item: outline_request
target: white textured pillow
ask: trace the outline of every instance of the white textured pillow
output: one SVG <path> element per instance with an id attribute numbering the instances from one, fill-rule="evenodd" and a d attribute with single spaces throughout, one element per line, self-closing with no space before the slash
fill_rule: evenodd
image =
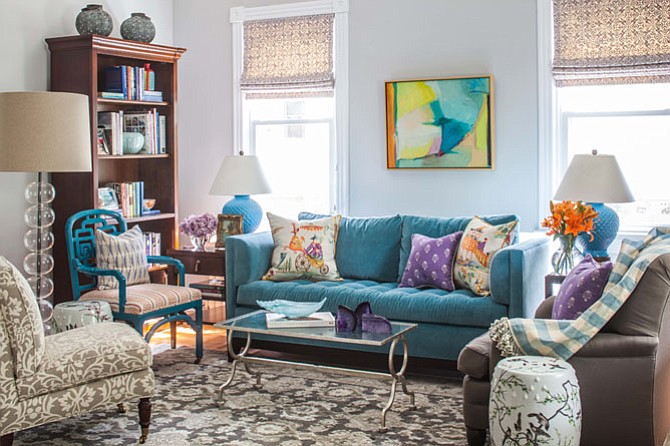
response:
<path id="1" fill-rule="evenodd" d="M 150 282 L 147 259 L 143 234 L 139 226 L 135 226 L 124 233 L 117 236 L 110 235 L 100 230 L 95 230 L 97 267 L 101 269 L 111 269 L 120 271 L 126 279 L 126 285 L 144 284 Z M 98 288 L 102 290 L 118 288 L 118 281 L 112 276 L 98 276 Z"/>

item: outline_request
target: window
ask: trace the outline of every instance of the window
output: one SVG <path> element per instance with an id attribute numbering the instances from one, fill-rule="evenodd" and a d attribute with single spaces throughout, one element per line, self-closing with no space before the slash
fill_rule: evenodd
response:
<path id="1" fill-rule="evenodd" d="M 589 153 L 594 149 L 601 153 L 615 155 L 636 200 L 633 204 L 610 204 L 621 218 L 620 231 L 631 233 L 647 232 L 650 227 L 670 223 L 670 181 L 664 167 L 670 159 L 670 152 L 664 147 L 670 133 L 670 62 L 667 57 L 670 52 L 670 40 L 665 22 L 670 9 L 670 1 L 596 0 L 587 3 L 568 0 L 538 3 L 538 47 L 540 98 L 541 177 L 545 179 L 540 185 L 541 193 L 540 214 L 546 213 L 546 206 L 574 154 Z"/>
<path id="2" fill-rule="evenodd" d="M 333 146 L 334 126 L 334 100 L 330 97 L 293 99 L 287 98 L 253 99 L 245 100 L 244 104 L 246 112 L 244 128 L 249 130 L 243 135 L 248 139 L 244 145 L 258 156 L 264 171 L 273 190 L 273 194 L 254 197 L 264 209 L 288 217 L 295 216 L 301 211 L 310 211 L 318 213 L 330 213 L 334 199 L 332 192 L 333 188 L 332 167 L 334 160 Z"/>
<path id="3" fill-rule="evenodd" d="M 347 77 L 348 5 L 347 0 L 320 0 L 316 1 L 252 8 L 232 8 L 235 105 L 235 145 L 248 153 L 257 155 L 273 190 L 272 194 L 254 197 L 266 211 L 293 218 L 302 210 L 320 213 L 347 212 L 347 113 L 348 81 Z M 267 228 L 266 220 L 260 226 Z"/>
<path id="4" fill-rule="evenodd" d="M 562 164 L 566 166 L 575 154 L 589 153 L 595 149 L 602 153 L 615 155 L 636 201 L 632 203 L 609 204 L 620 216 L 620 230 L 624 232 L 645 232 L 654 226 L 670 224 L 670 177 L 666 168 L 670 165 L 670 150 L 666 147 L 670 137 L 670 84 L 640 84 L 633 85 L 566 87 L 557 89 L 560 111 L 560 151 L 564 157 Z"/>

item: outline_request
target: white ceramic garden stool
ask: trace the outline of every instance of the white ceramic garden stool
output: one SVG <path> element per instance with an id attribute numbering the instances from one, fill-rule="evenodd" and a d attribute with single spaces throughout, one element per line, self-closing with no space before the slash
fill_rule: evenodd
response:
<path id="1" fill-rule="evenodd" d="M 113 321 L 112 311 L 108 303 L 103 301 L 88 300 L 86 301 L 76 301 L 59 303 L 54 308 L 53 316 L 56 328 L 56 332 L 62 332 L 92 324 Z"/>
<path id="2" fill-rule="evenodd" d="M 581 404 L 578 383 L 575 372 L 571 365 L 564 361 L 552 358 L 535 356 L 520 356 L 502 359 L 494 370 L 491 386 L 489 406 L 489 426 L 492 446 L 503 446 L 524 444 L 535 444 L 569 446 L 579 446 L 581 433 Z"/>

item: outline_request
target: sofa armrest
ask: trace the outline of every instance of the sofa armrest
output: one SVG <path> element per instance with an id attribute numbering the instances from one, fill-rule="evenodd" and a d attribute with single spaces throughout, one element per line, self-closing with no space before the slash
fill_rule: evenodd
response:
<path id="1" fill-rule="evenodd" d="M 535 319 L 551 319 L 551 316 L 555 299 L 555 296 L 551 296 L 540 303 L 535 312 Z"/>
<path id="2" fill-rule="evenodd" d="M 263 232 L 227 237 L 226 243 L 226 317 L 231 318 L 236 316 L 237 293 L 239 286 L 259 280 L 269 269 L 274 246 L 273 240 L 270 232 Z"/>
<path id="3" fill-rule="evenodd" d="M 646 336 L 633 336 L 610 333 L 598 333 L 574 355 L 575 357 L 584 358 L 589 358 L 604 357 L 608 358 L 619 357 L 623 358 L 640 357 L 655 357 L 659 342 L 658 337 Z"/>
<path id="4" fill-rule="evenodd" d="M 491 262 L 490 275 L 490 286 L 492 299 L 501 304 L 508 305 L 508 317 L 531 318 L 535 309 L 544 297 L 544 278 L 550 268 L 549 238 L 536 238 L 506 247 L 495 254 Z"/>

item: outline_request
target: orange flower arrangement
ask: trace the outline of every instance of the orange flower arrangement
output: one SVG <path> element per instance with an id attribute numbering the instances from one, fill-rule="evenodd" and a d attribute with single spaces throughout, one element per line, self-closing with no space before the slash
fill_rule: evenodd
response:
<path id="1" fill-rule="evenodd" d="M 560 239 L 562 250 L 552 258 L 552 263 L 556 272 L 560 274 L 566 274 L 574 265 L 574 261 L 572 253 L 575 248 L 575 242 L 578 236 L 583 233 L 589 234 L 592 241 L 593 237 L 591 232 L 594 227 L 594 219 L 599 215 L 591 206 L 580 201 L 564 201 L 555 203 L 550 202 L 550 207 L 551 215 L 547 217 L 543 220 L 541 226 L 549 229 L 546 235 L 553 235 L 555 239 Z"/>

